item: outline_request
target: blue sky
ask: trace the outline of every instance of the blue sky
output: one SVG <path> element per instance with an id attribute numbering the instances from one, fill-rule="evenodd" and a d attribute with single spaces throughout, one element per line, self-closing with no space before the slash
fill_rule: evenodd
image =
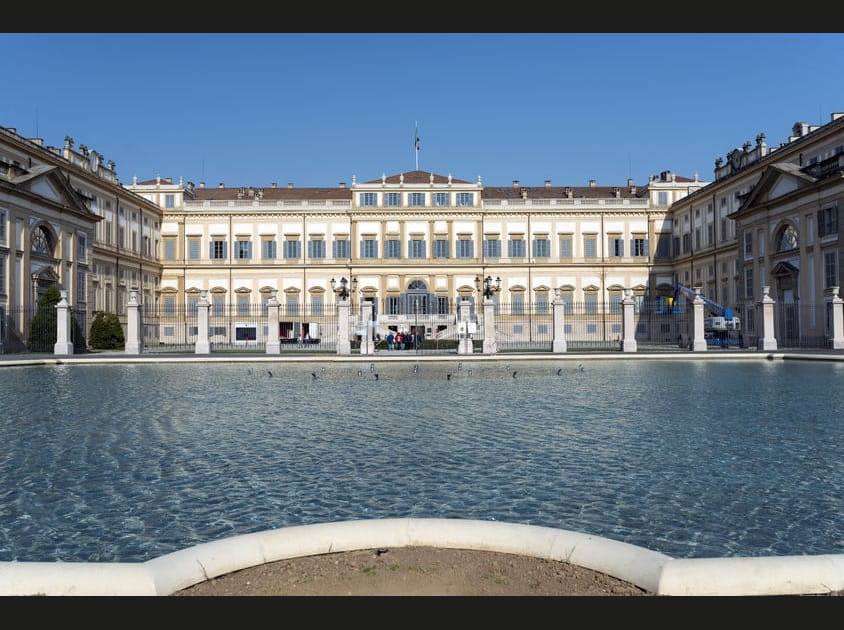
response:
<path id="1" fill-rule="evenodd" d="M 419 169 L 495 186 L 518 180 L 525 186 L 553 185 L 624 185 L 629 177 L 640 185 L 664 169 L 710 182 L 715 160 L 763 132 L 770 146 L 786 141 L 795 122 L 827 123 L 831 112 L 844 110 L 844 87 L 840 65 L 844 55 L 844 34 L 790 33 L 146 33 L 0 33 L 0 58 L 5 59 L 0 101 L 0 125 L 60 147 L 66 134 L 115 162 L 122 183 L 162 176 L 214 186 L 285 186 L 336 186 L 339 182 L 366 181 L 416 168 L 413 134 L 419 124 Z"/>

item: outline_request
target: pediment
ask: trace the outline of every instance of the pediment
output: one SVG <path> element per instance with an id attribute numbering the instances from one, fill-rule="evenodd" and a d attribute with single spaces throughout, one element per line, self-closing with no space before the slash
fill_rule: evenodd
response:
<path id="1" fill-rule="evenodd" d="M 773 202 L 790 194 L 808 187 L 814 183 L 815 179 L 803 172 L 798 165 L 787 163 L 776 163 L 765 168 L 758 181 L 735 214 L 746 214 L 761 205 Z"/>
<path id="2" fill-rule="evenodd" d="M 37 166 L 22 175 L 15 178 L 11 181 L 17 189 L 39 197 L 54 204 L 58 204 L 78 214 L 100 220 L 89 208 L 86 202 L 86 198 L 72 187 L 65 176 L 57 167 L 45 166 Z"/>

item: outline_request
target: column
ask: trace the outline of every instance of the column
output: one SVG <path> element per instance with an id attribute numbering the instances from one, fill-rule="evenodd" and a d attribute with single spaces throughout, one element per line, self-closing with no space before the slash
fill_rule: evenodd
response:
<path id="1" fill-rule="evenodd" d="M 372 320 L 373 302 L 366 300 L 361 302 L 360 307 L 363 322 L 360 351 L 360 355 L 370 355 L 374 353 L 373 329 Z"/>
<path id="2" fill-rule="evenodd" d="M 197 304 L 197 325 L 198 329 L 195 347 L 195 354 L 210 354 L 209 329 L 209 318 L 210 304 L 207 299 L 207 290 L 200 290 L 200 298 Z"/>
<path id="3" fill-rule="evenodd" d="M 637 343 L 635 339 L 634 306 L 634 301 L 632 297 L 632 289 L 624 289 L 624 297 L 621 302 L 623 313 L 623 329 L 622 352 L 637 352 Z"/>
<path id="4" fill-rule="evenodd" d="M 125 354 L 131 354 L 136 355 L 141 354 L 143 345 L 142 336 L 141 305 L 138 301 L 138 290 L 132 289 L 129 293 L 129 300 L 127 304 L 127 337 L 124 350 Z"/>
<path id="5" fill-rule="evenodd" d="M 690 350 L 695 351 L 707 351 L 707 346 L 704 331 L 704 307 L 705 303 L 700 295 L 701 287 L 694 287 L 695 296 L 692 302 L 692 338 Z"/>
<path id="6" fill-rule="evenodd" d="M 565 339 L 565 302 L 561 297 L 561 293 L 559 289 L 555 289 L 555 298 L 552 304 L 553 320 L 553 330 L 552 353 L 567 353 L 567 343 Z"/>
<path id="7" fill-rule="evenodd" d="M 338 318 L 337 331 L 336 350 L 338 355 L 343 355 L 347 356 L 351 354 L 350 333 L 350 300 L 341 298 L 338 304 Z"/>
<path id="8" fill-rule="evenodd" d="M 494 302 L 492 298 L 486 297 L 483 300 L 484 331 L 483 348 L 483 354 L 497 354 L 498 348 L 495 332 L 495 323 Z"/>
<path id="9" fill-rule="evenodd" d="M 57 340 L 54 346 L 54 354 L 59 355 L 71 355 L 74 353 L 71 338 L 71 321 L 70 306 L 67 300 L 67 290 L 61 290 L 60 293 L 61 298 L 55 307 L 57 311 Z"/>
<path id="10" fill-rule="evenodd" d="M 773 312 L 774 300 L 769 296 L 770 286 L 763 286 L 762 291 L 763 295 L 760 303 L 762 315 L 761 320 L 762 330 L 757 342 L 757 349 L 768 351 L 777 349 L 777 342 L 774 333 L 774 310 Z"/>
<path id="11" fill-rule="evenodd" d="M 280 306 L 277 297 L 278 290 L 273 289 L 267 303 L 267 327 L 266 354 L 280 354 L 279 323 L 279 312 Z"/>
<path id="12" fill-rule="evenodd" d="M 460 311 L 460 318 L 458 322 L 458 332 L 459 336 L 458 349 L 458 355 L 473 354 L 473 344 L 470 329 L 470 301 L 464 298 L 460 303 L 459 307 Z"/>
<path id="13" fill-rule="evenodd" d="M 844 305 L 844 301 L 839 296 L 839 286 L 834 286 L 830 288 L 831 296 L 829 299 L 832 311 L 831 316 L 831 327 L 832 325 L 830 345 L 832 349 L 844 349 Z"/>

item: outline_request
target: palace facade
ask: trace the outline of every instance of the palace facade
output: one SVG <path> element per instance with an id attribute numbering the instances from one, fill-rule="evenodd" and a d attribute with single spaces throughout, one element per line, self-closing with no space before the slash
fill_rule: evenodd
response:
<path id="1" fill-rule="evenodd" d="M 45 146 L 41 139 L 20 137 L 13 128 L 0 128 L 0 316 L 6 331 L 25 336 L 26 314 L 47 286 L 58 284 L 78 312 L 109 311 L 125 317 L 128 291 L 135 287 L 144 306 L 171 311 L 194 304 L 204 292 L 217 308 L 264 304 L 274 295 L 286 309 L 319 309 L 332 303 L 343 279 L 353 288 L 353 301 L 371 301 L 376 319 L 400 328 L 418 314 L 450 313 L 456 301 L 478 302 L 484 278 L 499 280 L 494 299 L 515 309 L 544 312 L 553 298 L 613 309 L 629 288 L 638 306 L 674 297 L 677 284 L 700 288 L 710 300 L 739 309 L 751 335 L 756 305 L 767 287 L 775 301 L 796 306 L 782 311 L 777 325 L 785 339 L 823 338 L 829 331 L 823 307 L 840 278 L 838 205 L 844 191 L 844 114 L 834 114 L 826 125 L 795 124 L 787 141 L 770 148 L 763 134 L 715 161 L 712 182 L 663 171 L 638 186 L 631 180 L 619 186 L 540 184 L 495 186 L 446 174 L 415 170 L 319 188 L 294 185 L 210 186 L 162 177 L 121 185 L 113 162 L 66 137 L 62 149 Z M 803 313 L 796 304 L 817 307 Z"/>

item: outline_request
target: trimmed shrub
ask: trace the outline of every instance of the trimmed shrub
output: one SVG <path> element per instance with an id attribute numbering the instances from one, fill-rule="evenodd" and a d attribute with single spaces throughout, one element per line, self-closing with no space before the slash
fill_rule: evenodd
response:
<path id="1" fill-rule="evenodd" d="M 99 312 L 95 316 L 91 326 L 88 343 L 92 349 L 122 349 L 125 345 L 125 337 L 117 315 L 113 313 L 103 312 Z"/>
<path id="2" fill-rule="evenodd" d="M 32 352 L 53 352 L 57 338 L 57 320 L 56 305 L 62 300 L 58 287 L 54 285 L 49 287 L 38 301 L 35 314 L 32 320 L 27 345 L 28 350 Z"/>

